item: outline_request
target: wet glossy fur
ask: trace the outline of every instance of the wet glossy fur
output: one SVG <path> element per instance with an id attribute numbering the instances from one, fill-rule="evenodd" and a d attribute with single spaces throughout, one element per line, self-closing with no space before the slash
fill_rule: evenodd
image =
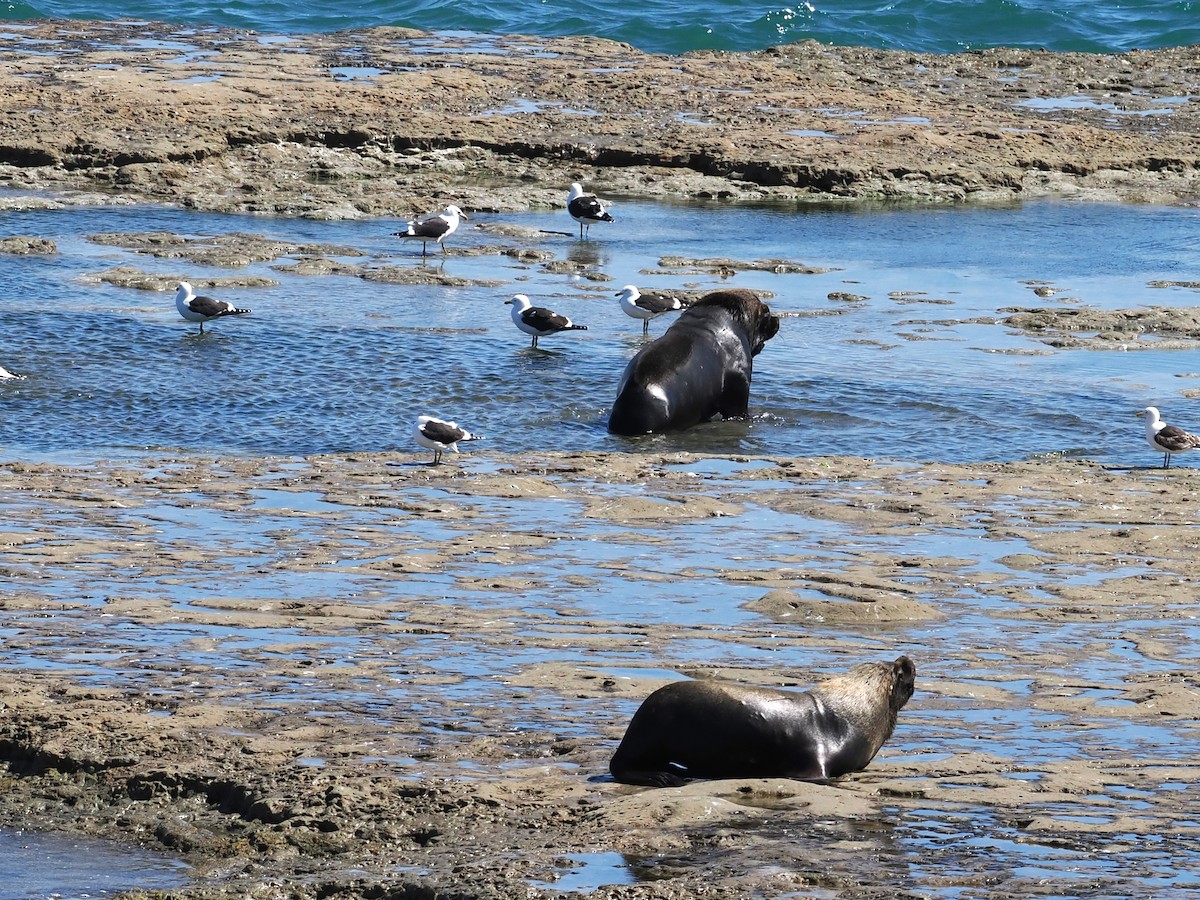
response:
<path id="1" fill-rule="evenodd" d="M 634 435 L 685 429 L 719 415 L 726 418 L 747 415 L 754 357 L 779 330 L 779 318 L 751 291 L 738 289 L 710 293 L 682 313 L 662 337 L 642 347 L 626 366 L 609 419 L 608 430 L 619 435 Z"/>
<path id="2" fill-rule="evenodd" d="M 864 663 L 803 693 L 722 682 L 697 680 L 673 683 L 653 692 L 636 712 L 609 767 L 617 781 L 652 786 L 677 786 L 692 778 L 786 777 L 804 780 L 824 780 L 865 768 L 894 730 L 898 712 L 913 694 L 916 666 L 903 655 L 892 663 Z"/>

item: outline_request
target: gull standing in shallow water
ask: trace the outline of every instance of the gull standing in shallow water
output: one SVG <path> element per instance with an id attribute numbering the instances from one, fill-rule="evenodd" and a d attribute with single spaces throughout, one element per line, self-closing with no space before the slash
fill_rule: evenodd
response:
<path id="1" fill-rule="evenodd" d="M 443 241 L 456 231 L 461 221 L 468 218 L 457 205 L 449 205 L 441 213 L 431 213 L 407 222 L 405 231 L 393 233 L 393 236 L 397 236 L 410 240 L 420 240 L 422 244 L 422 257 L 426 256 L 427 243 L 432 241 L 440 245 L 444 256 L 447 252 Z"/>
<path id="2" fill-rule="evenodd" d="M 622 310 L 629 316 L 643 321 L 643 334 L 648 334 L 649 320 L 667 312 L 683 309 L 687 304 L 675 295 L 652 292 L 643 295 L 635 285 L 627 285 L 617 294 Z"/>
<path id="3" fill-rule="evenodd" d="M 1147 443 L 1154 449 L 1164 453 L 1163 468 L 1168 468 L 1171 455 L 1200 447 L 1200 436 L 1193 435 L 1176 426 L 1167 424 L 1161 420 L 1159 410 L 1152 406 L 1144 409 L 1143 414 L 1146 419 L 1145 431 Z"/>
<path id="4" fill-rule="evenodd" d="M 590 230 L 590 225 L 596 222 L 614 222 L 614 218 L 606 211 L 605 202 L 593 195 L 585 194 L 580 183 L 572 183 L 569 191 L 567 209 L 572 218 L 580 224 L 580 239 L 585 236 L 585 227 Z"/>
<path id="5" fill-rule="evenodd" d="M 203 334 L 204 322 L 225 316 L 246 314 L 253 311 L 247 308 L 239 308 L 228 302 L 203 295 L 199 296 L 195 295 L 189 282 L 184 281 L 179 283 L 175 300 L 178 311 L 185 320 L 200 323 L 200 333 Z"/>
<path id="6" fill-rule="evenodd" d="M 532 348 L 538 347 L 538 338 L 569 330 L 587 330 L 587 326 L 574 324 L 570 319 L 545 308 L 532 306 L 528 297 L 523 294 L 516 294 L 509 300 L 505 301 L 505 305 L 512 305 L 511 317 L 517 328 L 523 332 L 532 336 Z"/>
<path id="7" fill-rule="evenodd" d="M 483 439 L 482 435 L 473 434 L 461 428 L 455 422 L 449 422 L 427 415 L 422 415 L 417 418 L 412 427 L 412 434 L 417 443 L 421 446 L 434 451 L 433 465 L 440 464 L 443 452 L 447 450 L 458 454 L 457 442 Z"/>

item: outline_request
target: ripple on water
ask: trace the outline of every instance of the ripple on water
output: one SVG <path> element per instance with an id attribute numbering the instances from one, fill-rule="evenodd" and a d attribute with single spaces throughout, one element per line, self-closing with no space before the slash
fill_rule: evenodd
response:
<path id="1" fill-rule="evenodd" d="M 835 270 L 818 276 L 739 271 L 736 284 L 773 293 L 772 306 L 783 312 L 821 311 L 848 281 L 866 301 L 833 315 L 790 319 L 757 359 L 750 421 L 715 424 L 678 435 L 631 440 L 606 435 L 603 424 L 623 364 L 641 343 L 635 324 L 620 313 L 607 287 L 494 256 L 452 256 L 437 264 L 452 275 L 513 281 L 503 288 L 388 285 L 339 276 L 304 277 L 253 262 L 244 273 L 274 278 L 281 286 L 226 291 L 256 313 L 213 325 L 202 338 L 176 315 L 168 295 L 80 281 L 118 262 L 170 277 L 204 276 L 205 267 L 90 244 L 81 236 L 95 232 L 164 230 L 188 236 L 254 231 L 272 239 L 354 246 L 382 264 L 420 267 L 412 248 L 394 246 L 387 222 L 292 222 L 152 209 L 32 210 L 14 213 L 14 228 L 55 239 L 61 252 L 49 259 L 0 257 L 0 277 L 13 287 L 0 314 L 7 366 L 29 377 L 1 386 L 9 453 L 147 447 L 283 454 L 411 447 L 406 426 L 418 412 L 449 415 L 488 435 L 488 447 L 517 455 L 523 448 L 685 450 L 722 456 L 749 453 L 794 455 L 845 454 L 957 461 L 1023 458 L 1040 453 L 1082 453 L 1126 465 L 1146 460 L 1127 414 L 1153 400 L 1165 403 L 1180 390 L 1178 352 L 1050 352 L 1036 357 L 989 351 L 1049 348 L 991 322 L 1001 306 L 1054 303 L 1031 295 L 1025 282 L 1040 278 L 1102 308 L 1189 301 L 1146 285 L 1200 269 L 1200 252 L 1188 238 L 1196 210 L 1036 203 L 1014 208 L 841 210 L 622 203 L 621 225 L 590 241 L 546 238 L 545 249 L 621 281 L 636 276 L 644 286 L 718 288 L 726 283 L 717 273 L 676 273 L 658 266 L 660 256 L 795 259 Z M 517 280 L 529 295 L 589 325 L 589 330 L 546 341 L 546 352 L 531 352 L 502 306 Z M 564 228 L 558 213 L 511 214 L 504 219 L 550 231 Z M 893 302 L 902 293 L 946 301 L 934 309 Z M 455 238 L 466 246 L 488 239 L 467 229 Z M 1000 230 L 1016 236 L 1007 253 L 993 237 Z"/>
<path id="2" fill-rule="evenodd" d="M 0 896 L 7 900 L 42 897 L 70 900 L 111 897 L 125 891 L 169 891 L 188 884 L 190 869 L 186 864 L 163 854 L 153 853 L 138 848 L 87 837 L 0 829 Z"/>
<path id="3" fill-rule="evenodd" d="M 975 883 L 969 880 L 983 873 L 994 876 L 995 887 L 1006 887 L 1022 897 L 1032 889 L 1054 885 L 1053 896 L 1072 896 L 1069 884 L 1079 884 L 1080 896 L 1153 896 L 1142 892 L 1189 890 L 1200 882 L 1194 865 L 1181 864 L 1181 860 L 1196 861 L 1196 850 L 1185 837 L 1114 834 L 1102 828 L 1093 833 L 1086 827 L 1049 833 L 1017 827 L 986 817 L 971 819 L 932 809 L 902 812 L 897 828 L 905 871 L 919 883 Z M 935 898 L 963 896 L 958 885 L 929 893 Z M 1097 879 L 1107 884 L 1098 895 L 1095 891 Z"/>
<path id="4" fill-rule="evenodd" d="M 281 287 L 234 291 L 257 311 L 200 337 L 175 314 L 168 297 L 77 280 L 114 262 L 78 237 L 87 231 L 163 229 L 184 233 L 248 230 L 355 245 L 395 265 L 418 265 L 408 250 L 390 245 L 384 223 L 305 223 L 143 210 L 18 214 L 21 230 L 62 238 L 57 260 L 0 260 L 13 288 L 0 312 L 8 364 L 28 377 L 0 386 L 6 454 L 54 459 L 130 447 L 179 446 L 220 455 L 280 453 L 286 460 L 239 497 L 201 491 L 160 495 L 91 517 L 36 497 L 6 504 L 7 529 L 46 529 L 44 540 L 81 548 L 78 565 L 43 565 L 38 546 L 14 548 L 6 562 L 40 606 L 4 609 L 5 666 L 67 674 L 79 683 L 138 688 L 152 671 L 168 694 L 234 690 L 266 709 L 379 718 L 529 698 L 515 725 L 585 736 L 596 728 L 567 698 L 512 687 L 513 673 L 544 663 L 651 679 L 688 664 L 839 671 L 849 658 L 902 648 L 917 657 L 920 687 L 889 750 L 968 756 L 986 734 L 988 752 L 1023 769 L 1120 756 L 1187 761 L 1179 723 L 1129 714 L 1122 685 L 1177 669 L 1198 635 L 1188 622 L 1124 622 L 1122 628 L 1155 635 L 1165 650 L 1145 650 L 1104 623 L 1018 620 L 1009 601 L 971 585 L 971 575 L 998 572 L 1018 587 L 1037 588 L 1040 573 L 1006 568 L 1005 556 L 1032 553 L 1028 543 L 965 519 L 960 528 L 896 528 L 892 534 L 757 505 L 744 480 L 767 463 L 722 461 L 723 456 L 845 453 L 906 459 L 997 460 L 1083 447 L 1109 463 L 1145 460 L 1132 410 L 1186 386 L 1178 353 L 1013 355 L 985 351 L 1042 346 L 995 326 L 940 324 L 941 320 L 994 316 L 999 306 L 1033 302 L 1023 278 L 1049 278 L 1102 307 L 1147 301 L 1146 280 L 1200 268 L 1192 211 L 1035 204 L 1012 210 L 885 210 L 872 215 L 817 211 L 625 205 L 617 228 L 580 250 L 575 241 L 546 246 L 613 276 L 656 269 L 659 254 L 797 257 L 841 270 L 816 277 L 739 272 L 735 283 L 772 291 L 779 311 L 818 312 L 847 280 L 868 300 L 839 315 L 793 318 L 757 360 L 753 419 L 627 442 L 605 434 L 603 420 L 620 368 L 641 343 L 635 325 L 616 313 L 606 288 L 503 262 L 504 273 L 591 329 L 534 354 L 504 314 L 504 289 L 407 287 L 273 273 Z M 489 460 L 465 453 L 448 464 L 491 475 L 530 448 L 700 453 L 704 458 L 670 472 L 695 471 L 696 495 L 718 491 L 739 513 L 674 522 L 585 516 L 585 502 L 478 496 L 404 488 L 405 502 L 452 507 L 475 520 L 339 502 L 315 490 L 290 490 L 279 479 L 303 476 L 305 452 L 410 449 L 406 426 L 417 411 L 448 414 L 489 435 Z M 964 589 L 942 601 L 949 621 L 875 629 L 771 623 L 743 609 L 790 554 L 836 574 L 869 557 L 955 557 Z M 977 869 L 1071 882 L 1082 850 L 1061 849 L 980 814 L 934 812 L 889 826 L 902 840 L 883 849 L 900 876 L 971 878 Z M 377 567 L 461 537 L 483 521 L 496 533 L 542 537 L 512 559 L 473 550 L 443 555 L 436 571 L 380 572 Z M 1139 860 L 1146 883 L 1167 890 L 1188 884 L 1167 862 L 1195 855 L 1171 836 Z M 278 610 L 281 598 L 304 611 L 328 602 L 387 610 L 385 617 L 338 621 Z M 1036 706 L 1055 694 L 1054 677 L 1078 682 L 1080 715 Z M 349 684 L 321 677 L 333 659 L 369 661 L 372 677 Z M 1063 584 L 1083 586 L 1139 573 L 1130 565 L 1115 571 L 1062 569 Z M 445 270 L 472 277 L 495 276 L 496 260 L 449 257 Z M 146 543 L 138 565 L 121 568 L 100 541 Z M 1117 878 L 1116 864 L 1083 841 L 1086 873 Z M 643 486 L 593 486 L 596 497 L 663 499 Z M 580 884 L 603 885 L 620 865 L 583 860 Z M 163 274 L 205 268 L 102 250 Z M 713 274 L 646 275 L 655 285 L 723 283 Z M 892 300 L 899 290 L 953 300 L 930 311 Z M 514 217 L 534 227 L 563 228 L 550 213 Z M 195 560 L 178 551 L 219 544 L 219 558 Z M 988 700 L 977 699 L 973 679 L 1004 683 Z M 631 713 L 636 698 L 613 697 L 610 716 Z M 153 569 L 155 553 L 180 561 L 168 573 Z M 138 601 L 180 619 L 139 616 Z M 1153 293 L 1153 302 L 1191 302 L 1190 295 Z M 148 472 L 155 485 L 171 478 L 168 463 Z M 1120 806 L 1149 802 L 1104 789 Z M 668 636 L 649 638 L 659 623 L 672 623 Z M 963 893 L 936 886 L 931 897 Z"/>

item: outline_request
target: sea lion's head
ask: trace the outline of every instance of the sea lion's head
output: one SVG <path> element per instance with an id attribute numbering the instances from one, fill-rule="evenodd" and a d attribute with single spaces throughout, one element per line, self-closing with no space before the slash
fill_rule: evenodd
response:
<path id="1" fill-rule="evenodd" d="M 758 329 L 758 338 L 752 348 L 752 356 L 758 354 L 765 347 L 765 342 L 777 334 L 780 327 L 779 317 L 771 312 L 768 306 L 760 301 L 763 313 Z"/>
<path id="2" fill-rule="evenodd" d="M 893 662 L 870 662 L 858 664 L 842 674 L 821 682 L 815 689 L 824 699 L 831 710 L 855 723 L 861 734 L 868 738 L 877 750 L 892 733 L 899 711 L 913 695 L 916 671 L 914 663 L 907 656 L 900 656 Z"/>
<path id="3" fill-rule="evenodd" d="M 894 711 L 898 712 L 912 697 L 915 686 L 915 664 L 906 656 L 901 655 L 891 664 L 892 676 L 891 704 Z"/>
<path id="4" fill-rule="evenodd" d="M 779 318 L 771 312 L 770 307 L 749 289 L 728 289 L 710 293 L 701 298 L 694 306 L 718 306 L 724 309 L 740 326 L 751 346 L 751 356 L 756 355 L 763 349 L 765 342 L 777 334 L 780 326 Z"/>

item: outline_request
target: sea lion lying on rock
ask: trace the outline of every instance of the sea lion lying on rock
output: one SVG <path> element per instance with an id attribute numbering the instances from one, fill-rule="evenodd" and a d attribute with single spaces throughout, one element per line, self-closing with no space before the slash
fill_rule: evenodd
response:
<path id="1" fill-rule="evenodd" d="M 621 435 L 634 435 L 684 429 L 719 415 L 726 418 L 747 415 L 753 358 L 779 330 L 779 320 L 754 293 L 740 288 L 709 293 L 682 313 L 661 337 L 642 347 L 626 366 L 608 422 L 608 431 Z"/>
<path id="2" fill-rule="evenodd" d="M 806 693 L 704 680 L 675 682 L 653 692 L 637 710 L 609 766 L 616 781 L 658 787 L 679 786 L 691 778 L 784 777 L 805 780 L 825 780 L 865 768 L 893 732 L 898 713 L 914 692 L 915 664 L 904 655 L 890 663 L 877 662 L 858 664 L 844 674 L 828 679 Z"/>

